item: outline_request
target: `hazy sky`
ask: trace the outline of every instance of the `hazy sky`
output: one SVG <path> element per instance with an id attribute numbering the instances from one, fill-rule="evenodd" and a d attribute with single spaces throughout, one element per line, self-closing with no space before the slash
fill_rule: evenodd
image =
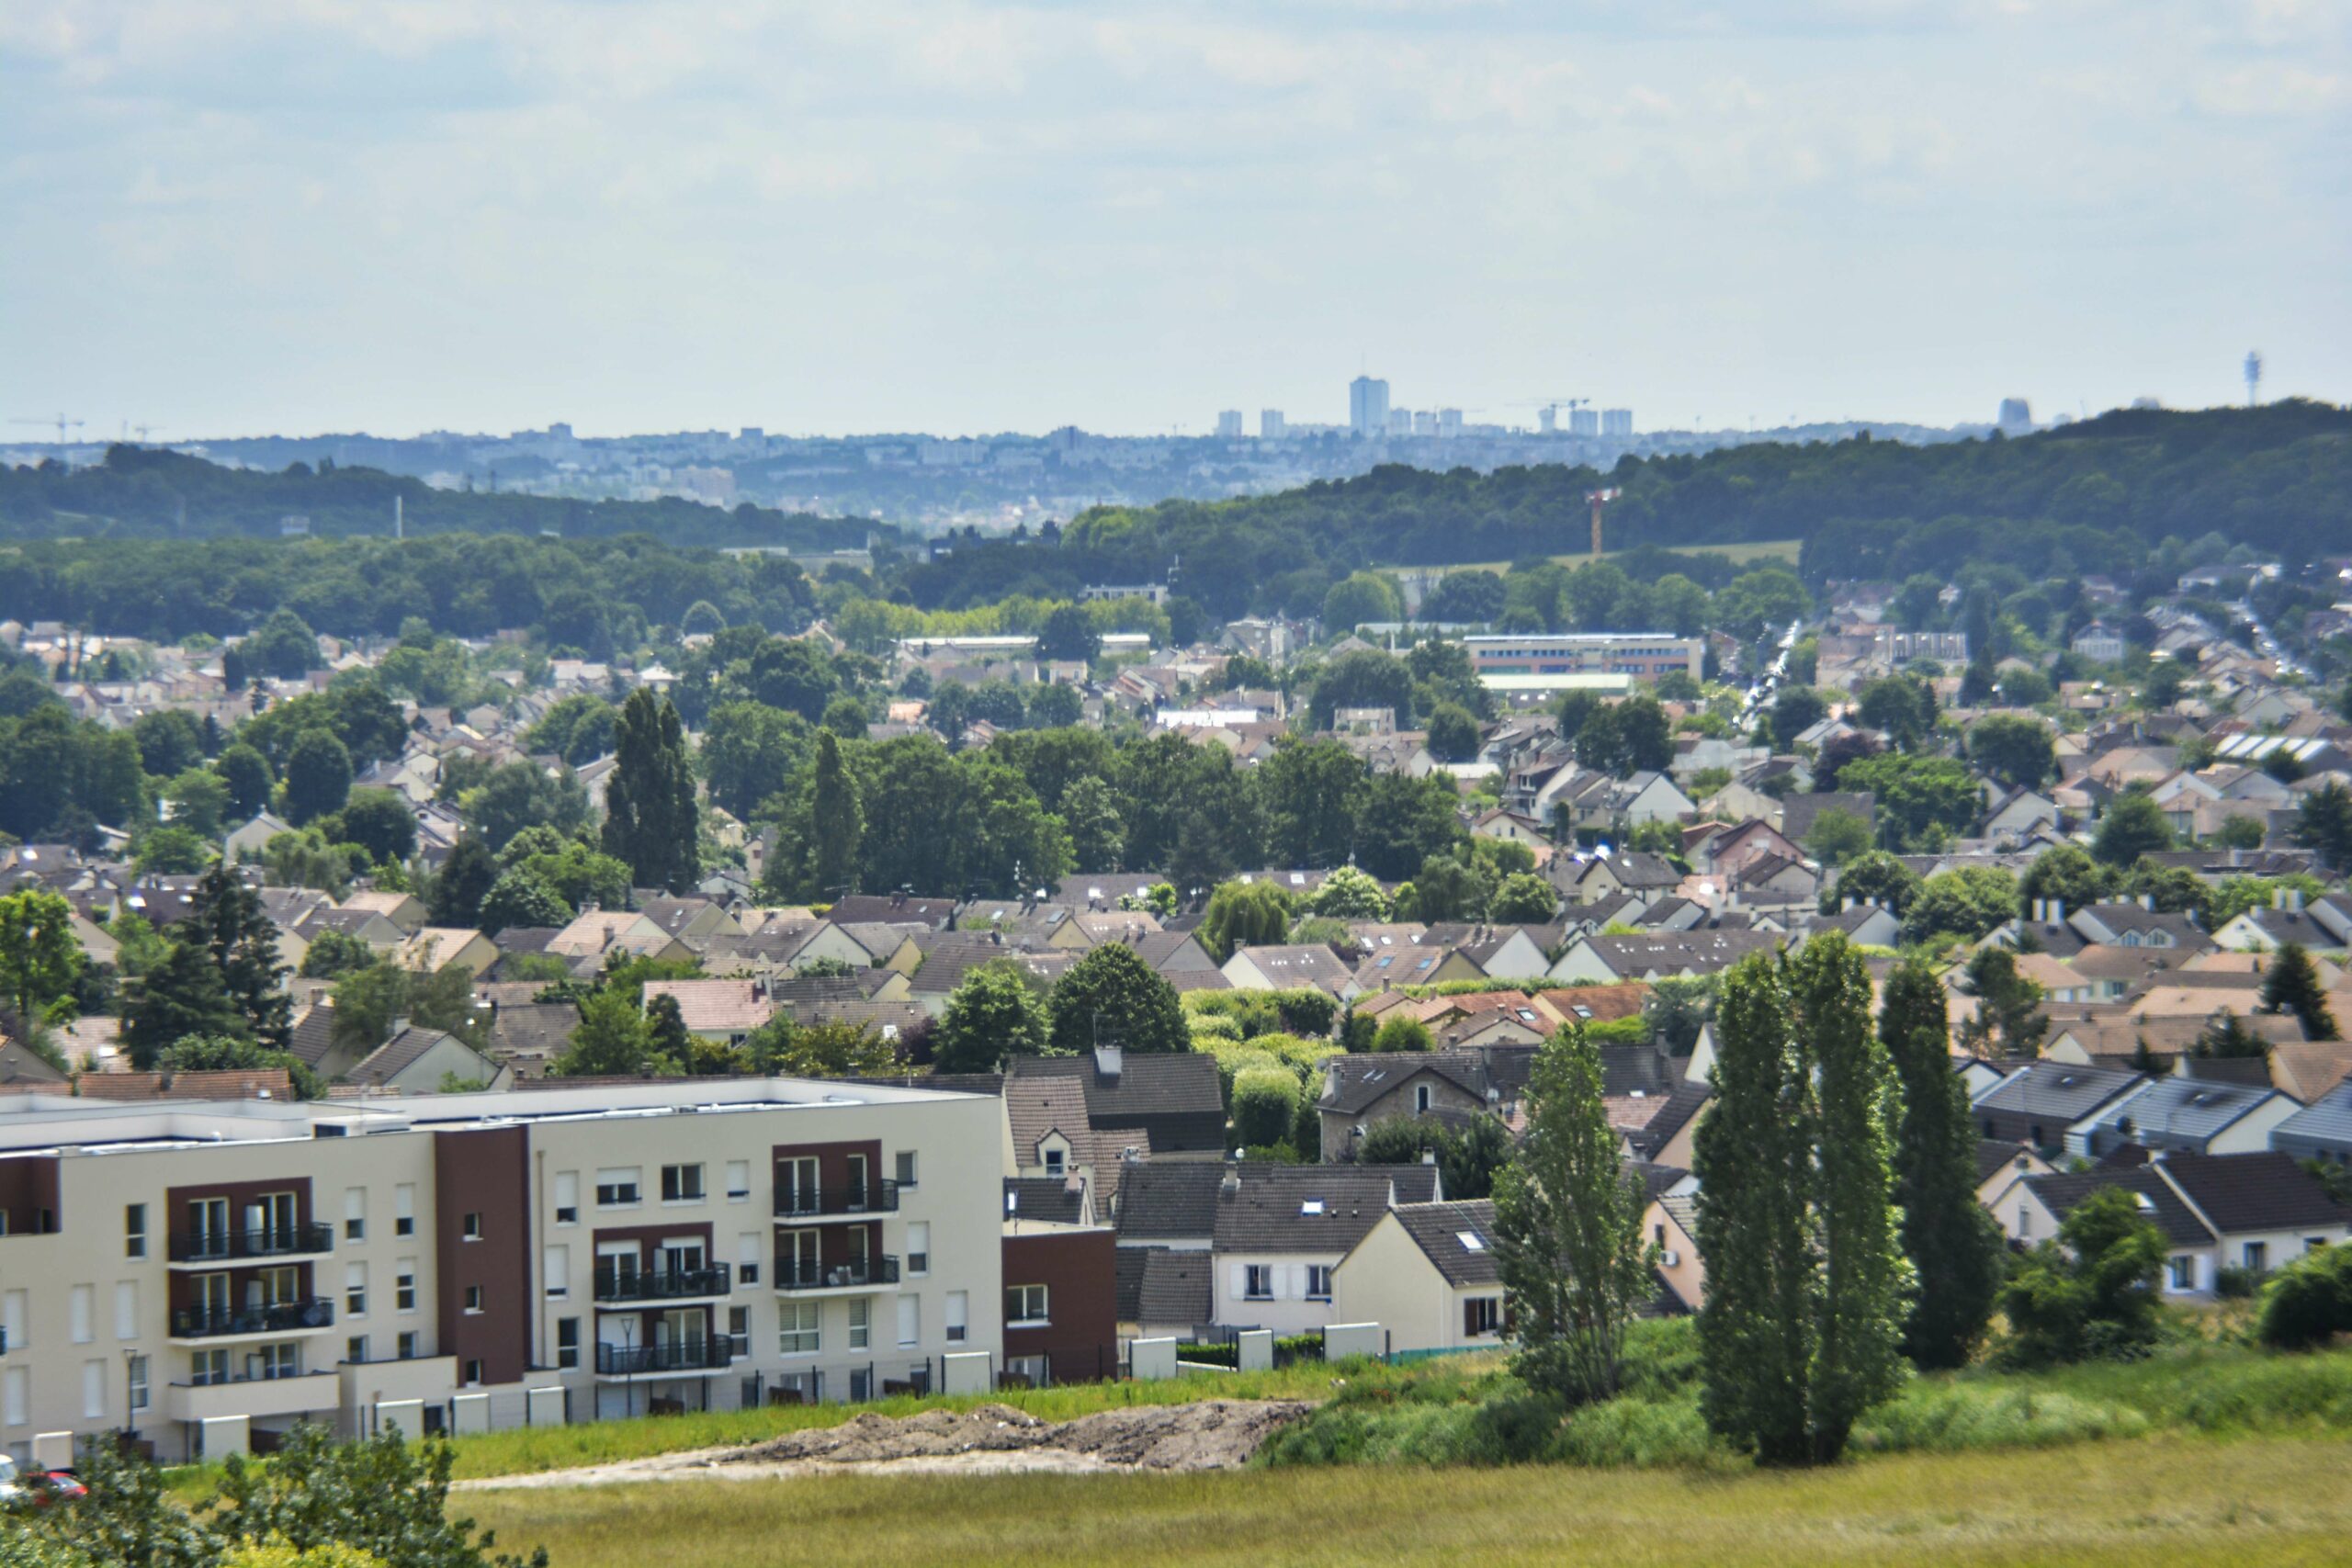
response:
<path id="1" fill-rule="evenodd" d="M 63 410 L 110 434 L 126 419 L 177 437 L 262 432 L 506 430 L 570 419 L 583 434 L 751 424 L 783 432 L 1204 429 L 1221 406 L 1338 421 L 1359 367 L 1389 377 L 1397 403 L 1532 423 L 1532 401 L 1575 395 L 1632 406 L 1642 427 L 1847 417 L 1984 421 L 2013 392 L 2049 412 L 2152 394 L 2182 405 L 2235 399 L 2244 352 L 2267 352 L 2269 392 L 2352 399 L 2352 5 L 2346 0 L 1269 0 L 1262 4 L 457 0 L 6 0 L 0 4 L 0 417 Z"/>

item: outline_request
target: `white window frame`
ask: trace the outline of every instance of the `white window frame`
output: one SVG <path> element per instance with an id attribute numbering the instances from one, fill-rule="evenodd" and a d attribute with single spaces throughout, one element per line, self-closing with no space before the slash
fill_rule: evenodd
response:
<path id="1" fill-rule="evenodd" d="M 951 1344 L 964 1344 L 968 1337 L 968 1292 L 957 1290 L 946 1292 L 944 1312 L 944 1329 L 946 1341 Z"/>
<path id="2" fill-rule="evenodd" d="M 553 1223 L 557 1225 L 576 1225 L 579 1222 L 579 1175 L 577 1171 L 558 1171 L 554 1179 Z"/>
<path id="3" fill-rule="evenodd" d="M 778 1323 L 778 1354 L 786 1358 L 814 1357 L 821 1353 L 821 1303 L 815 1301 L 787 1301 L 779 1303 Z"/>
<path id="4" fill-rule="evenodd" d="M 662 1201 L 664 1206 L 683 1206 L 703 1203 L 708 1195 L 704 1166 L 700 1161 L 663 1165 L 661 1168 Z"/>
<path id="5" fill-rule="evenodd" d="M 860 1350 L 871 1348 L 871 1298 L 860 1296 L 848 1300 L 848 1348 Z"/>
<path id="6" fill-rule="evenodd" d="M 600 1210 L 639 1208 L 643 1202 L 642 1167 L 601 1168 L 596 1174 L 595 1191 L 595 1206 Z"/>

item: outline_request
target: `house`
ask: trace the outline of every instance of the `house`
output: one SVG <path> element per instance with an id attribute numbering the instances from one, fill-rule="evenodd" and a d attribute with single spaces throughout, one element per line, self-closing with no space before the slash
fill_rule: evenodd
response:
<path id="1" fill-rule="evenodd" d="M 414 931 L 394 953 L 394 962 L 401 967 L 419 974 L 436 974 L 452 969 L 460 970 L 470 979 L 480 977 L 497 963 L 502 955 L 497 946 L 477 930 L 424 926 Z"/>
<path id="2" fill-rule="evenodd" d="M 642 1004 L 649 1009 L 657 997 L 668 996 L 676 1002 L 686 1031 L 699 1038 L 729 1045 L 740 1045 L 772 1018 L 775 1009 L 766 981 L 755 978 L 647 980 L 642 987 Z"/>
<path id="3" fill-rule="evenodd" d="M 889 968 L 911 976 L 921 966 L 922 951 L 913 939 L 914 926 L 862 922 L 845 924 L 829 919 L 811 930 L 795 951 L 791 962 L 797 969 L 818 960 L 831 959 L 855 968 Z"/>
<path id="4" fill-rule="evenodd" d="M 1539 929 L 1520 925 L 1496 926 L 1442 923 L 1430 927 L 1419 940 L 1424 946 L 1453 949 L 1477 970 L 1476 977 L 1503 979 L 1540 978 L 1546 974 L 1551 961 L 1541 942 L 1531 931 Z M 1453 975 L 1439 975 L 1439 980 L 1454 978 Z"/>
<path id="5" fill-rule="evenodd" d="M 716 941 L 745 935 L 743 927 L 723 906 L 707 897 L 662 897 L 645 900 L 639 912 L 673 938 L 696 952 L 707 952 Z"/>
<path id="6" fill-rule="evenodd" d="M 2098 903 L 2075 911 L 2067 921 L 2086 942 L 2132 947 L 2152 947 L 2198 952 L 2211 949 L 2216 943 L 2185 914 L 2161 913 L 2138 903 Z"/>
<path id="7" fill-rule="evenodd" d="M 2220 1155 L 2169 1154 L 2152 1160 L 2150 1166 L 2215 1235 L 2219 1261 L 2259 1275 L 2319 1248 L 2352 1240 L 2352 1211 L 2336 1202 L 2321 1184 L 2290 1155 L 2271 1150 Z"/>
<path id="8" fill-rule="evenodd" d="M 1503 1292 L 1494 1250 L 1494 1206 L 1491 1200 L 1401 1204 L 1382 1214 L 1329 1272 L 1333 1321 L 1381 1325 L 1388 1351 L 1454 1350 L 1498 1346 L 1503 1337 Z"/>
<path id="9" fill-rule="evenodd" d="M 2302 895 L 2291 889 L 2277 889 L 2272 905 L 2248 909 L 2223 924 L 2213 934 L 2213 941 L 2223 949 L 2244 953 L 2274 951 L 2290 942 L 2323 951 L 2340 949 L 2346 945 L 2341 936 L 2302 906 Z"/>
<path id="10" fill-rule="evenodd" d="M 1214 1322 L 1223 1325 L 1272 1328 L 1280 1335 L 1306 1332 L 1339 1321 L 1332 1310 L 1332 1270 L 1382 1216 L 1400 1203 L 1438 1201 L 1443 1198 L 1436 1166 L 1286 1166 L 1235 1163 L 1224 1167 L 1217 1185 L 1211 1247 Z"/>
<path id="11" fill-rule="evenodd" d="M 2055 800 L 2037 789 L 2019 787 L 1996 798 L 1989 806 L 1982 835 L 1995 841 L 2022 841 L 2039 831 L 2058 829 L 2063 816 Z"/>
<path id="12" fill-rule="evenodd" d="M 374 1091 L 411 1095 L 438 1093 L 446 1081 L 453 1081 L 476 1089 L 503 1089 L 510 1075 L 453 1034 L 415 1025 L 401 1019 L 387 1042 L 364 1057 L 344 1075 L 344 1082 Z"/>
<path id="13" fill-rule="evenodd" d="M 2131 1146 L 2169 1154 L 2223 1155 L 2267 1151 L 2271 1132 L 2302 1107 L 2267 1084 L 2266 1070 L 2262 1085 L 2250 1087 L 2195 1077 L 2166 1077 L 2153 1081 L 2143 1090 L 2113 1101 L 2088 1119 L 2083 1130 L 2084 1153 L 2097 1160 Z"/>
<path id="14" fill-rule="evenodd" d="M 1314 987 L 1344 1001 L 1358 992 L 1353 972 L 1326 945 L 1313 943 L 1237 948 L 1221 970 L 1225 977 L 1235 989 L 1276 990 Z"/>
<path id="15" fill-rule="evenodd" d="M 395 890 L 360 889 L 350 893 L 338 905 L 339 908 L 369 910 L 380 915 L 405 932 L 413 934 L 424 927 L 430 914 L 424 902 L 410 893 Z"/>
<path id="16" fill-rule="evenodd" d="M 1989 1208 L 1993 1200 L 2012 1182 L 2024 1177 L 2049 1174 L 2056 1168 L 2029 1145 L 1985 1139 L 1977 1144 L 1978 1181 L 1975 1193 L 1979 1203 Z"/>
<path id="17" fill-rule="evenodd" d="M 1001 1235 L 1001 1275 L 1005 1305 L 1002 1374 L 1011 1385 L 1047 1386 L 1057 1382 L 1092 1381 L 1114 1376 L 1119 1364 L 1117 1269 L 1114 1234 L 1097 1221 L 1086 1193 L 1067 1184 L 1007 1179 Z"/>
<path id="18" fill-rule="evenodd" d="M 1458 1122 L 1476 1116 L 1499 1113 L 1502 1094 L 1489 1073 L 1485 1055 L 1473 1052 L 1435 1051 L 1431 1052 L 1336 1055 L 1324 1061 L 1324 1082 L 1317 1102 L 1323 1161 L 1336 1163 L 1351 1157 L 1355 1141 L 1375 1122 L 1392 1118 L 1433 1115 Z"/>
<path id="19" fill-rule="evenodd" d="M 379 960 L 395 955 L 406 942 L 409 934 L 378 911 L 363 908 L 322 908 L 311 910 L 292 931 L 306 944 L 314 944 L 324 931 L 333 931 L 364 943 Z"/>
<path id="20" fill-rule="evenodd" d="M 230 830 L 223 837 L 222 859 L 229 864 L 257 863 L 265 859 L 269 841 L 280 834 L 293 831 L 291 824 L 270 812 L 263 811 L 246 822 Z"/>
<path id="21" fill-rule="evenodd" d="M 2021 1176 L 2008 1182 L 1987 1206 L 2010 1243 L 2027 1247 L 2056 1238 L 2066 1217 L 2086 1198 L 2104 1188 L 2116 1187 L 2132 1193 L 2142 1213 L 2155 1224 L 2165 1241 L 2166 1258 L 2162 1285 L 2165 1295 L 2194 1295 L 2210 1292 L 2217 1261 L 2217 1238 L 2178 1193 L 2158 1175 L 2153 1164 L 2125 1167 L 2109 1166 L 2086 1172 Z"/>
<path id="22" fill-rule="evenodd" d="M 1009 1101 L 1025 1085 L 1050 1079 L 1074 1081 L 1081 1092 L 1089 1127 L 1100 1133 L 1137 1129 L 1146 1134 L 1154 1157 L 1222 1154 L 1226 1123 L 1220 1079 L 1215 1058 L 1204 1054 L 1135 1054 L 1106 1045 L 1085 1056 L 1013 1058 L 1007 1066 L 1005 1090 Z"/>
<path id="23" fill-rule="evenodd" d="M 1695 1188 L 1679 1182 L 1653 1197 L 1644 1215 L 1644 1226 L 1651 1244 L 1658 1249 L 1655 1270 L 1676 1303 L 1686 1313 L 1696 1313 L 1704 1303 L 1705 1269 L 1697 1244 L 1697 1207 Z"/>
<path id="24" fill-rule="evenodd" d="M 2286 1119 L 2272 1132 L 2272 1148 L 2301 1159 L 2317 1159 L 2339 1166 L 2352 1167 L 2352 1077 L 2346 1077 L 2301 1111 Z"/>
<path id="25" fill-rule="evenodd" d="M 1831 930 L 1841 931 L 1856 946 L 1892 948 L 1900 944 L 1901 923 L 1892 910 L 1877 904 L 1855 904 L 1833 915 L 1817 915 L 1799 924 L 1790 942 L 1792 948 L 1798 947 L 1810 935 Z"/>
<path id="26" fill-rule="evenodd" d="M 827 911 L 827 918 L 837 924 L 918 924 L 943 930 L 955 920 L 956 907 L 954 899 L 923 897 L 895 894 L 886 895 L 850 894 L 843 897 Z"/>
<path id="27" fill-rule="evenodd" d="M 1713 1100 L 1713 1090 L 1705 1081 L 1687 1078 L 1674 1085 L 1639 1127 L 1625 1134 L 1630 1153 L 1654 1165 L 1687 1169 L 1692 1162 L 1693 1138 Z"/>
<path id="28" fill-rule="evenodd" d="M 1591 934 L 1576 938 L 1548 971 L 1548 978 L 1566 984 L 1584 982 L 1614 983 L 1708 976 L 1722 972 L 1752 953 L 1771 951 L 1780 944 L 1778 933 L 1748 930 L 1702 928 L 1681 932 L 1625 935 Z"/>
<path id="29" fill-rule="evenodd" d="M 592 909 L 582 913 L 548 941 L 543 951 L 568 962 L 584 960 L 601 967 L 611 954 L 663 961 L 685 961 L 695 957 L 692 951 L 641 915 L 633 911 Z"/>
<path id="30" fill-rule="evenodd" d="M 1207 1250 L 1183 1250 L 1164 1247 L 1133 1247 L 1122 1244 L 1114 1251 L 1116 1310 L 1122 1332 L 1134 1337 L 1170 1337 L 1191 1340 L 1209 1327 L 1215 1311 L 1211 1283 L 1213 1261 Z"/>
<path id="31" fill-rule="evenodd" d="M 2079 1155 L 2088 1152 L 2070 1133 L 2105 1110 L 2144 1089 L 2151 1080 L 2133 1071 L 2042 1060 L 2028 1064 L 1972 1102 L 1972 1113 L 1983 1137 L 2007 1143 L 2022 1143 L 2042 1151 L 2063 1149 Z"/>
<path id="32" fill-rule="evenodd" d="M 1591 904 L 1622 895 L 1655 897 L 1679 886 L 1683 874 L 1661 856 L 1641 852 L 1555 857 L 1547 869 L 1549 878 L 1571 904 Z"/>

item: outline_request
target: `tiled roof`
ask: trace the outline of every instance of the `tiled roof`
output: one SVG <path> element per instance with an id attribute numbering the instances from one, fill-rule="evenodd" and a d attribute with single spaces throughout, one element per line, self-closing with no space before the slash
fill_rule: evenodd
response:
<path id="1" fill-rule="evenodd" d="M 1979 1139 L 1976 1147 L 1977 1180 L 1980 1186 L 1996 1172 L 2007 1167 L 2018 1158 L 2030 1156 L 2033 1152 L 2023 1144 L 1990 1139 Z"/>
<path id="2" fill-rule="evenodd" d="M 726 1035 L 750 1033 L 767 1022 L 775 1009 L 762 982 L 746 979 L 704 979 L 649 980 L 642 985 L 643 1001 L 649 1008 L 656 997 L 667 995 L 675 999 L 686 1029 L 695 1034 Z"/>
<path id="3" fill-rule="evenodd" d="M 1294 1253 L 1343 1255 L 1389 1208 L 1393 1192 L 1396 1203 L 1433 1201 L 1438 1196 L 1437 1169 L 1432 1166 L 1278 1166 L 1250 1164 L 1224 1168 L 1237 1175 L 1238 1190 L 1230 1195 L 1216 1192 L 1214 1246 L 1219 1253 Z"/>
<path id="4" fill-rule="evenodd" d="M 1476 1286 L 1495 1283 L 1499 1280 L 1494 1247 L 1494 1205 L 1490 1200 L 1402 1204 L 1395 1212 L 1400 1224 L 1450 1285 Z"/>
<path id="5" fill-rule="evenodd" d="M 1483 1102 L 1489 1079 L 1485 1060 L 1478 1052 L 1434 1052 L 1339 1055 L 1326 1061 L 1326 1082 L 1317 1102 L 1317 1110 L 1348 1116 L 1363 1111 L 1410 1082 L 1425 1075 L 1448 1081 Z"/>
<path id="6" fill-rule="evenodd" d="M 1154 1325 L 1206 1324 L 1214 1318 L 1212 1279 L 1213 1259 L 1206 1252 L 1155 1248 L 1148 1250 L 1137 1289 L 1136 1321 Z"/>
<path id="7" fill-rule="evenodd" d="M 2084 1117 L 2143 1080 L 2142 1075 L 2123 1070 L 2083 1066 L 2051 1061 L 2035 1061 L 2012 1074 L 1976 1102 L 1981 1110 L 2040 1116 L 2053 1121 L 2072 1122 Z"/>
<path id="8" fill-rule="evenodd" d="M 1062 1179 L 1007 1178 L 1004 1184 L 1007 1198 L 1006 1217 L 1069 1224 L 1081 1223 L 1084 1205 L 1082 1186 L 1073 1178 Z"/>
<path id="9" fill-rule="evenodd" d="M 2268 1230 L 2343 1225 L 2352 1216 L 2289 1154 L 2269 1151 L 2220 1156 L 2168 1155 L 2161 1162 L 2162 1171 L 2213 1224 L 2225 1234 Z"/>
<path id="10" fill-rule="evenodd" d="M 415 1064 L 435 1048 L 453 1037 L 444 1032 L 413 1025 L 396 1032 L 392 1037 L 352 1068 L 345 1077 L 353 1084 L 381 1086 Z"/>
<path id="11" fill-rule="evenodd" d="M 1223 1104 L 1220 1080 L 1215 1058 L 1203 1053 L 1126 1053 L 1116 1077 L 1103 1076 L 1092 1056 L 1017 1058 L 1008 1066 L 1012 1078 L 1074 1077 L 1082 1085 L 1090 1122 L 1100 1127 L 1141 1125 L 1142 1119 L 1179 1115 L 1216 1115 L 1222 1124 Z"/>
<path id="12" fill-rule="evenodd" d="M 1219 1184 L 1225 1168 L 1218 1161 L 1164 1161 L 1143 1164 L 1125 1173 L 1119 1197 L 1116 1229 L 1121 1242 L 1156 1240 L 1208 1242 L 1215 1233 Z"/>
<path id="13" fill-rule="evenodd" d="M 2208 1246 L 2214 1238 L 2205 1225 L 2149 1166 L 2104 1168 L 2086 1172 L 2029 1177 L 2024 1179 L 2028 1188 L 2062 1224 L 2074 1208 L 2095 1191 L 2109 1186 L 2121 1187 L 2143 1200 L 2141 1210 L 2155 1222 L 2172 1245 Z"/>
<path id="14" fill-rule="evenodd" d="M 1712 1089 L 1705 1084 L 1679 1080 L 1646 1125 L 1638 1132 L 1627 1135 L 1634 1153 L 1645 1158 L 1652 1158 L 1672 1140 L 1712 1097 Z"/>
<path id="15" fill-rule="evenodd" d="M 1565 1019 L 1594 1022 L 1611 1021 L 1641 1013 L 1653 987 L 1645 983 L 1632 982 L 1553 988 L 1539 992 L 1535 998 Z"/>

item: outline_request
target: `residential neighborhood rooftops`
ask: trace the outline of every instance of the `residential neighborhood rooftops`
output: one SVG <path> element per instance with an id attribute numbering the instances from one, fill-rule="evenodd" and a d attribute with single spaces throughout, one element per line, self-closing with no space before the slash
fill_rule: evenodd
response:
<path id="1" fill-rule="evenodd" d="M 1495 1209 L 1491 1200 L 1401 1204 L 1394 1211 L 1399 1224 L 1449 1283 L 1459 1287 L 1497 1283 L 1499 1276 L 1495 1251 Z"/>

